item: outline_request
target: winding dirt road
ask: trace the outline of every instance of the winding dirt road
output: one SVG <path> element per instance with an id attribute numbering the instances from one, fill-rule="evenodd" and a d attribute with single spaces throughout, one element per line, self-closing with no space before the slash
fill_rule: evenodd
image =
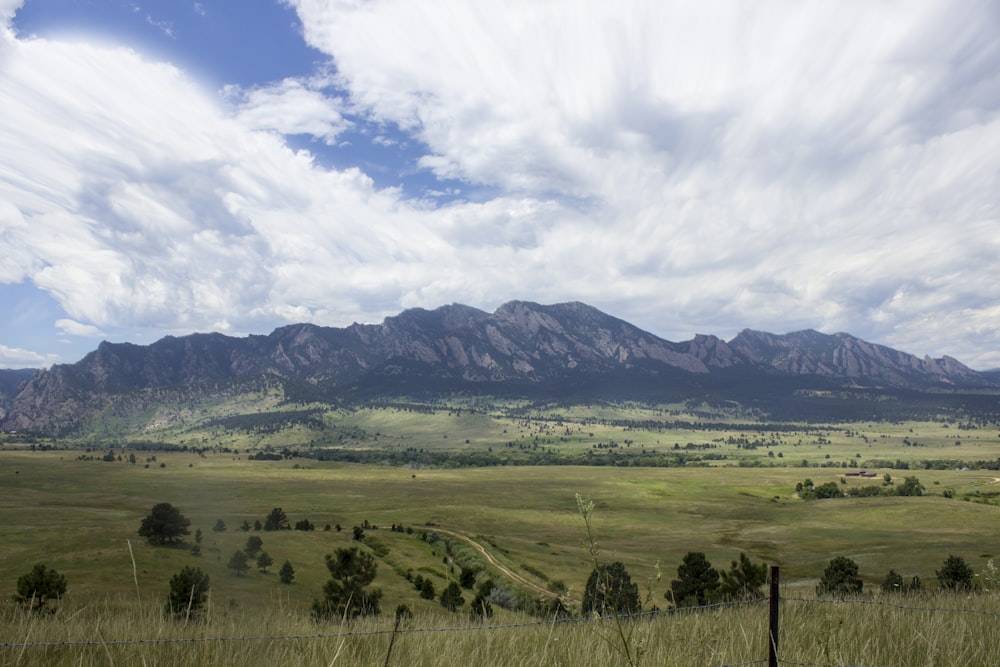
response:
<path id="1" fill-rule="evenodd" d="M 526 588 L 547 598 L 554 597 L 553 593 L 546 588 L 524 577 L 496 559 L 483 545 L 467 535 L 450 530 L 434 527 L 433 531 L 459 540 L 475 549 L 490 565 L 517 584 Z"/>

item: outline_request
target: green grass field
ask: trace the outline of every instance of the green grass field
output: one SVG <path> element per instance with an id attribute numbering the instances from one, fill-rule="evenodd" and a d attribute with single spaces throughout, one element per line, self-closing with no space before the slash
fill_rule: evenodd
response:
<path id="1" fill-rule="evenodd" d="M 876 589 L 890 568 L 935 588 L 934 573 L 950 553 L 961 556 L 978 572 L 1000 554 L 1000 471 L 976 468 L 976 463 L 1000 458 L 1000 437 L 994 428 L 961 428 L 949 422 L 878 423 L 784 428 L 779 432 L 753 431 L 745 424 L 712 419 L 710 428 L 679 412 L 628 406 L 512 414 L 452 409 L 414 410 L 392 407 L 324 412 L 322 431 L 296 425 L 268 434 L 203 425 L 229 408 L 218 406 L 193 419 L 163 419 L 163 428 L 146 430 L 146 441 L 185 446 L 198 451 L 132 451 L 119 434 L 107 442 L 41 443 L 62 448 L 34 451 L 8 437 L 0 451 L 0 583 L 13 595 L 16 579 L 41 561 L 67 576 L 70 590 L 56 619 L 78 614 L 82 622 L 102 607 L 108 632 L 139 636 L 142 628 L 109 618 L 126 607 L 131 618 L 153 617 L 162 609 L 170 577 L 186 565 L 197 565 L 211 576 L 211 633 L 235 633 L 280 614 L 293 634 L 310 634 L 309 608 L 328 577 L 323 555 L 353 544 L 351 527 L 367 523 L 365 550 L 376 546 L 383 614 L 404 603 L 414 611 L 416 625 L 465 624 L 468 616 L 449 614 L 434 600 L 422 600 L 409 579 L 415 574 L 432 580 L 437 592 L 458 576 L 458 563 L 471 556 L 483 570 L 479 577 L 505 581 L 528 597 L 566 588 L 569 601 L 579 600 L 591 566 L 576 496 L 593 499 L 602 561 L 621 560 L 641 587 L 660 570 L 652 603 L 666 608 L 665 593 L 685 552 L 702 550 L 719 570 L 745 552 L 755 561 L 779 565 L 787 594 L 812 596 L 818 576 L 833 555 L 855 559 L 870 590 Z M 300 456 L 274 461 L 250 461 L 251 452 L 294 448 L 309 456 L 325 446 L 374 451 L 414 448 L 444 453 L 522 451 L 537 447 L 578 454 L 614 441 L 619 447 L 712 452 L 722 457 L 678 467 L 546 466 L 433 467 L 342 463 Z M 797 481 L 834 482 L 842 489 L 882 484 L 887 473 L 895 483 L 915 474 L 927 490 L 922 497 L 883 496 L 804 501 L 794 493 Z M 142 518 L 160 501 L 175 504 L 192 523 L 184 546 L 151 547 L 135 534 Z M 670 625 L 647 631 L 668 664 L 707 664 L 700 659 L 749 660 L 762 657 L 737 648 L 738 636 L 716 652 L 706 630 L 684 626 L 692 636 L 706 636 L 685 661 L 673 652 Z M 275 562 L 268 571 L 234 575 L 225 563 L 254 534 Z M 265 655 L 273 659 L 330 663 L 336 640 L 286 644 Z M 587 650 L 606 657 L 590 663 L 564 657 L 550 629 L 528 630 L 547 664 L 613 664 L 601 642 Z M 292 523 L 307 517 L 318 530 L 242 532 L 239 524 L 261 520 L 273 507 L 283 507 Z M 38 633 L 58 638 L 52 622 L 20 617 L 9 602 L 3 636 Z M 385 636 L 377 649 L 352 640 L 340 658 L 347 664 L 382 662 Z M 531 664 L 499 661 L 462 635 L 452 638 L 464 664 L 480 653 L 492 664 Z M 151 663 L 214 662 L 210 651 L 194 655 L 172 647 Z M 808 613 L 809 632 L 826 632 L 836 613 Z M 433 649 L 423 647 L 399 664 L 433 664 Z M 286 559 L 296 568 L 294 584 L 282 585 L 276 573 Z M 858 467 L 878 468 L 874 480 L 845 476 Z M 445 542 L 422 539 L 424 533 L 457 539 L 449 556 Z M 204 533 L 200 556 L 189 552 L 197 528 Z M 567 629 L 558 632 L 560 642 L 588 642 Z M 497 609 L 496 623 L 522 618 L 518 613 Z M 180 631 L 161 622 L 155 632 L 169 636 Z M 110 446 L 123 460 L 101 461 Z M 712 624 L 712 613 L 683 623 Z M 931 658 L 906 664 L 959 664 Z M 219 518 L 228 526 L 224 533 L 211 530 Z M 8 650 L 4 663 L 21 661 Z M 113 660 L 136 660 L 136 651 Z M 394 523 L 412 532 L 390 531 Z M 94 651 L 92 665 L 104 660 Z"/>

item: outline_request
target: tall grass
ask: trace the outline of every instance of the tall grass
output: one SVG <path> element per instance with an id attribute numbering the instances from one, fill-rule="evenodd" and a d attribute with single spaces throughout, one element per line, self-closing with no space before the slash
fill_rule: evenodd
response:
<path id="1" fill-rule="evenodd" d="M 131 596 L 64 604 L 56 615 L 32 615 L 8 603 L 0 613 L 0 665 L 384 665 L 388 656 L 391 665 L 617 665 L 623 662 L 619 651 L 602 637 L 598 620 L 548 623 L 525 617 L 504 619 L 505 627 L 466 624 L 464 616 L 428 614 L 407 620 L 393 640 L 394 619 L 388 616 L 346 624 L 316 624 L 304 611 L 277 600 L 256 609 L 232 609 L 211 602 L 204 620 L 186 623 L 167 620 L 162 614 L 162 601 Z M 985 595 L 940 594 L 875 599 L 910 606 L 916 609 L 873 604 L 786 600 L 781 607 L 780 656 L 784 661 L 814 665 L 995 665 L 1000 663 L 1000 597 Z M 642 665 L 721 665 L 759 661 L 766 659 L 767 604 L 754 604 L 643 617 L 632 621 L 632 639 L 642 645 Z"/>

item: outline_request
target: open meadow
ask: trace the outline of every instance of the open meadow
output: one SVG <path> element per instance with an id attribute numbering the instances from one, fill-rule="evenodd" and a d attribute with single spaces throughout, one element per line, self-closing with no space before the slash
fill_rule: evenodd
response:
<path id="1" fill-rule="evenodd" d="M 617 664 L 614 627 L 585 630 L 585 624 L 536 625 L 543 617 L 526 615 L 532 600 L 560 597 L 576 613 L 592 566 L 577 497 L 594 501 L 593 523 L 602 562 L 621 561 L 648 599 L 646 609 L 670 607 L 664 596 L 686 552 L 701 551 L 721 571 L 744 552 L 754 561 L 780 566 L 785 597 L 813 599 L 818 579 L 832 556 L 847 556 L 858 563 L 867 591 L 876 592 L 889 570 L 923 580 L 927 596 L 936 588 L 935 572 L 949 554 L 961 556 L 980 574 L 1000 553 L 1000 472 L 980 465 L 1000 458 L 997 429 L 931 422 L 783 426 L 781 430 L 629 407 L 574 413 L 495 414 L 459 409 L 421 411 L 388 407 L 322 413 L 322 429 L 293 424 L 270 433 L 250 432 L 211 414 L 163 429 L 133 448 L 118 435 L 113 443 L 5 441 L 0 456 L 0 582 L 12 595 L 17 578 L 42 562 L 66 576 L 70 586 L 56 616 L 36 617 L 4 604 L 3 636 L 14 642 L 333 634 L 375 631 L 371 636 L 179 645 L 4 649 L 3 664 L 81 663 L 228 664 L 384 664 L 397 605 L 411 609 L 410 628 L 466 627 L 468 604 L 456 614 L 421 596 L 413 580 L 428 579 L 439 593 L 467 567 L 507 588 L 517 604 L 497 609 L 491 624 L 528 623 L 523 629 L 399 635 L 395 664 L 438 664 L 439 650 L 453 651 L 455 664 Z M 918 602 L 916 606 L 977 607 L 989 614 L 940 622 L 924 611 L 926 646 L 911 654 L 885 653 L 894 626 L 901 632 L 914 621 L 888 608 L 789 607 L 786 616 L 808 664 L 841 664 L 860 655 L 885 655 L 862 664 L 996 664 L 1000 656 L 961 647 L 957 640 L 995 629 L 1000 598 L 993 591 Z M 633 640 L 647 646 L 649 664 L 722 664 L 766 657 L 767 603 L 746 608 L 713 610 L 635 622 Z M 323 556 L 355 545 L 375 556 L 383 616 L 346 625 L 312 621 L 309 609 L 329 577 Z M 171 576 L 190 564 L 211 577 L 207 621 L 181 627 L 161 615 Z M 153 546 L 136 534 L 154 504 L 167 502 L 192 521 L 181 545 Z M 629 458 L 570 466 L 573 458 L 639 450 L 692 456 L 661 467 L 642 466 Z M 265 571 L 232 572 L 228 561 L 256 535 L 274 563 Z M 805 500 L 795 490 L 805 480 L 849 490 L 877 486 L 881 495 Z M 259 530 L 253 525 L 281 507 L 292 526 L 306 518 L 315 530 Z M 402 450 L 440 453 L 440 464 L 395 463 L 389 453 Z M 519 454 L 556 451 L 558 465 L 516 465 Z M 922 496 L 889 495 L 906 477 L 918 477 Z M 473 468 L 461 457 L 471 452 L 512 458 Z M 374 453 L 364 464 L 324 456 L 323 451 Z M 864 616 L 887 627 L 865 634 L 853 621 Z M 280 583 L 278 569 L 287 560 L 295 569 L 292 584 Z M 822 654 L 814 641 L 799 636 L 826 637 Z M 874 470 L 876 477 L 848 475 L 862 468 Z"/>

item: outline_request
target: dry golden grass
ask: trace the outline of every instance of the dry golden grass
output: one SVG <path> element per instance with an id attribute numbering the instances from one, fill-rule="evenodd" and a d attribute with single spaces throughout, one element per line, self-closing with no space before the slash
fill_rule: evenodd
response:
<path id="1" fill-rule="evenodd" d="M 394 639 L 391 617 L 368 619 L 350 624 L 317 624 L 299 609 L 284 606 L 279 599 L 258 609 L 233 610 L 212 601 L 204 621 L 185 623 L 164 619 L 160 601 L 132 597 L 66 604 L 55 615 L 42 617 L 6 605 L 0 613 L 0 634 L 6 643 L 0 649 L 0 665 L 161 665 L 487 665 L 502 666 L 549 665 L 597 666 L 627 664 L 612 621 L 578 621 L 554 624 L 525 617 L 505 617 L 506 627 L 468 625 L 463 616 L 427 614 L 406 621 Z M 996 665 L 1000 660 L 996 629 L 1000 616 L 1000 597 L 986 595 L 930 594 L 918 597 L 878 597 L 868 603 L 786 600 L 781 606 L 780 658 L 791 663 L 814 665 Z M 763 661 L 767 656 L 767 603 L 674 614 L 664 614 L 630 621 L 631 650 L 640 665 L 722 665 Z"/>

